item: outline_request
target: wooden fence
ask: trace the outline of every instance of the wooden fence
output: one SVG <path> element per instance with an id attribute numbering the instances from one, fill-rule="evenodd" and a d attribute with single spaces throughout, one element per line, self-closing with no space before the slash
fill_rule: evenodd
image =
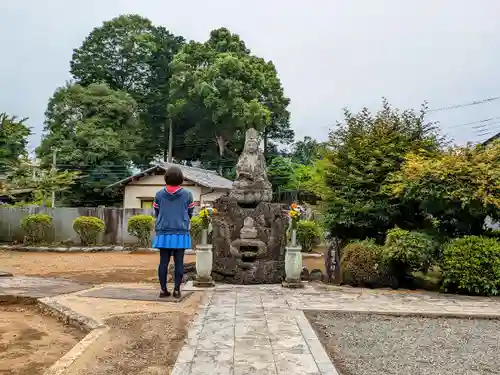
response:
<path id="1" fill-rule="evenodd" d="M 102 219 L 105 223 L 105 231 L 99 241 L 99 243 L 109 245 L 120 245 L 136 243 L 137 239 L 127 233 L 127 223 L 129 218 L 135 215 L 142 214 L 146 214 L 153 215 L 153 209 L 97 208 L 44 208 L 40 207 L 20 208 L 0 208 L 0 242 L 22 242 L 25 234 L 19 225 L 22 217 L 32 214 L 45 213 L 53 217 L 53 228 L 48 238 L 55 243 L 72 243 L 76 244 L 80 243 L 78 235 L 74 231 L 72 227 L 74 219 L 80 216 L 93 216 Z"/>

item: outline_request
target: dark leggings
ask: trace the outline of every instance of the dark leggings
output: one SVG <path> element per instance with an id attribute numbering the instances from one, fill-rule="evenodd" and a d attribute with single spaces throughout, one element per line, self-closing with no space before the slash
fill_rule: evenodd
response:
<path id="1" fill-rule="evenodd" d="M 175 257 L 174 258 L 174 288 L 179 289 L 183 278 L 184 268 L 184 249 L 166 249 L 162 248 L 164 249 L 160 249 L 160 262 L 158 268 L 158 275 L 161 288 L 163 291 L 167 291 L 167 285 L 168 267 L 171 256 Z"/>

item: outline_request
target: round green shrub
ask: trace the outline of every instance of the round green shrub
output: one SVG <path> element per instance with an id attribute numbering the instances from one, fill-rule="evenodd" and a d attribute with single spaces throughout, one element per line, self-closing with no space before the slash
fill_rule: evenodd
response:
<path id="1" fill-rule="evenodd" d="M 91 245 L 95 244 L 100 233 L 104 232 L 105 228 L 105 224 L 104 221 L 96 217 L 86 216 L 80 216 L 73 221 L 73 228 L 77 234 L 78 234 L 83 245 Z"/>
<path id="2" fill-rule="evenodd" d="M 201 239 L 201 235 L 203 228 L 203 219 L 198 216 L 194 216 L 191 218 L 190 225 L 190 233 L 192 241 L 192 248 L 196 247 L 196 245 L 200 243 Z"/>
<path id="3" fill-rule="evenodd" d="M 52 227 L 53 221 L 53 217 L 49 215 L 45 214 L 32 214 L 26 216 L 21 219 L 20 224 L 21 227 L 25 233 L 24 241 L 28 244 L 38 244 L 42 243 L 46 241 L 49 233 L 49 231 Z"/>
<path id="4" fill-rule="evenodd" d="M 319 245 L 321 241 L 321 232 L 320 227 L 317 222 L 308 220 L 300 220 L 297 227 L 297 241 L 302 247 L 302 252 L 311 252 L 315 246 Z"/>
<path id="5" fill-rule="evenodd" d="M 144 247 L 150 247 L 150 242 L 151 232 L 154 228 L 155 220 L 151 215 L 136 215 L 129 218 L 127 225 L 127 230 L 130 235 L 137 237 L 139 246 Z"/>
<path id="6" fill-rule="evenodd" d="M 340 262 L 341 268 L 341 278 L 343 283 L 353 286 L 372 287 L 372 288 L 388 286 L 395 287 L 395 282 L 385 268 L 381 259 L 383 248 L 372 240 L 350 242 L 342 251 L 342 257 Z"/>
<path id="7" fill-rule="evenodd" d="M 424 233 L 407 231 L 402 229 L 397 228 L 388 231 L 383 252 L 383 258 L 394 275 L 400 279 L 408 276 L 413 272 L 421 271 L 426 272 L 433 261 L 434 256 L 437 252 L 439 245 L 432 237 Z"/>
<path id="8" fill-rule="evenodd" d="M 462 293 L 472 295 L 495 296 L 500 295 L 500 242 L 498 239 L 476 236 L 467 236 L 453 240 L 446 245 L 444 249 L 442 269 L 443 279 L 443 287 L 444 291 Z"/>

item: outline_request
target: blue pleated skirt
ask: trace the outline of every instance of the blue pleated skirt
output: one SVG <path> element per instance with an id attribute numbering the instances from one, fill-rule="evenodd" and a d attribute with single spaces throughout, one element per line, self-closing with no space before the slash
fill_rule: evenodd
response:
<path id="1" fill-rule="evenodd" d="M 168 249 L 191 249 L 192 244 L 191 243 L 191 238 L 189 234 L 165 234 L 163 235 L 157 235 L 153 238 L 152 245 L 153 248 L 159 249 L 163 248 Z"/>

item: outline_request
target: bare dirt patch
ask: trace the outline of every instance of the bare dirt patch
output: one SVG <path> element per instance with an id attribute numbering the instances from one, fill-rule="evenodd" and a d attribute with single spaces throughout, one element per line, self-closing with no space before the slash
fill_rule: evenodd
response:
<path id="1" fill-rule="evenodd" d="M 172 310 L 160 313 L 142 313 L 128 314 L 114 317 L 107 320 L 106 324 L 110 326 L 109 338 L 99 350 L 95 350 L 97 356 L 84 362 L 85 366 L 78 369 L 71 369 L 75 375 L 149 375 L 170 374 L 179 352 L 186 336 L 189 323 L 196 314 L 201 294 L 196 294 L 181 302 L 181 306 L 173 303 Z"/>
<path id="2" fill-rule="evenodd" d="M 0 375 L 36 375 L 40 374 L 68 352 L 86 334 L 75 328 L 63 325 L 53 317 L 41 315 L 35 306 L 25 305 L 12 305 L 0 306 Z"/>
<path id="3" fill-rule="evenodd" d="M 0 251 L 0 262 L 2 270 L 10 272 L 15 275 L 59 277 L 71 279 L 76 281 L 97 284 L 109 282 L 157 282 L 157 270 L 159 258 L 158 254 L 95 253 L 41 253 Z M 310 270 L 317 268 L 324 271 L 324 258 L 306 258 L 302 263 Z M 195 262 L 196 255 L 185 255 L 185 263 Z"/>
<path id="4" fill-rule="evenodd" d="M 322 343 L 341 375 L 389 375 L 412 374 L 443 375 L 499 375 L 498 359 L 500 355 L 500 320 L 423 317 L 402 317 L 367 314 L 324 312 L 307 312 L 306 314 Z"/>

